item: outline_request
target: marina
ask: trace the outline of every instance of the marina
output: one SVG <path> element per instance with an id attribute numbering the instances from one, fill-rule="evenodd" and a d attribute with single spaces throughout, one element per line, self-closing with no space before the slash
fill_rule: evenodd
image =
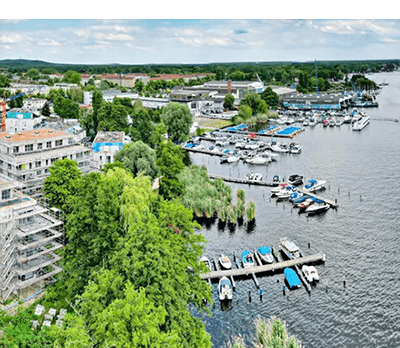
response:
<path id="1" fill-rule="evenodd" d="M 400 191 L 397 181 L 400 163 L 397 159 L 400 145 L 399 131 L 400 107 L 398 99 L 400 72 L 389 74 L 375 74 L 372 78 L 378 82 L 385 79 L 391 83 L 379 94 L 379 107 L 367 109 L 371 123 L 360 132 L 352 131 L 351 123 L 325 128 L 320 122 L 315 126 L 304 126 L 305 130 L 296 135 L 295 139 L 303 148 L 300 155 L 281 154 L 279 160 L 253 169 L 263 175 L 263 181 L 270 181 L 276 173 L 287 179 L 293 173 L 303 174 L 305 183 L 310 178 L 320 178 L 327 182 L 326 189 L 312 194 L 338 202 L 338 209 L 331 209 L 312 218 L 302 218 L 289 200 L 270 199 L 269 192 L 272 187 L 226 181 L 232 189 L 232 196 L 238 188 L 246 191 L 246 201 L 254 201 L 256 205 L 256 218 L 253 224 L 225 224 L 213 219 L 200 220 L 207 243 L 204 254 L 211 256 L 235 250 L 238 258 L 242 250 L 251 250 L 261 242 L 278 240 L 285 234 L 303 246 L 306 255 L 317 255 L 321 250 L 326 256 L 326 262 L 316 266 L 321 280 L 310 285 L 311 293 L 302 289 L 283 292 L 284 279 L 283 268 L 278 271 L 255 274 L 259 288 L 255 285 L 253 274 L 232 276 L 236 286 L 231 306 L 226 310 L 219 305 L 217 286 L 218 278 L 212 278 L 214 304 L 211 308 L 212 318 L 201 315 L 216 347 L 223 347 L 233 335 L 242 334 L 249 346 L 251 342 L 251 329 L 243 322 L 251 322 L 260 316 L 269 317 L 274 316 L 282 318 L 307 348 L 332 347 L 378 347 L 395 346 L 400 339 L 400 314 L 397 309 L 400 305 L 400 290 L 397 284 L 398 265 L 400 261 L 397 249 L 387 246 L 400 244 L 398 212 L 398 199 Z M 209 175 L 237 178 L 244 178 L 251 169 L 242 161 L 232 164 L 220 165 L 219 157 L 190 152 L 193 164 L 207 166 Z M 263 289 L 263 299 L 259 298 L 259 289 Z M 314 327 L 318 321 L 318 335 Z M 250 272 L 241 267 L 240 272 Z M 252 301 L 248 301 L 250 290 Z M 302 273 L 302 265 L 297 267 Z"/>

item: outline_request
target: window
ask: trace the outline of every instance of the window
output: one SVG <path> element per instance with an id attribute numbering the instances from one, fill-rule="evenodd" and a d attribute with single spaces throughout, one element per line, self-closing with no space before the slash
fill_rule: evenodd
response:
<path id="1" fill-rule="evenodd" d="M 46 159 L 46 166 L 48 166 L 48 159 Z"/>
<path id="2" fill-rule="evenodd" d="M 13 153 L 19 153 L 19 147 L 18 146 L 14 146 L 13 149 Z"/>
<path id="3" fill-rule="evenodd" d="M 25 145 L 25 152 L 33 151 L 33 144 L 27 144 L 29 145 Z"/>
<path id="4" fill-rule="evenodd" d="M 16 166 L 16 170 L 20 171 L 21 169 L 22 171 L 22 165 L 21 164 Z"/>
<path id="5" fill-rule="evenodd" d="M 57 161 L 59 159 L 57 158 L 52 158 L 51 161 L 51 163 L 53 163 Z"/>
<path id="6" fill-rule="evenodd" d="M 51 141 L 47 141 L 49 142 L 46 142 L 46 148 L 51 148 L 52 146 Z"/>
<path id="7" fill-rule="evenodd" d="M 38 143 L 37 146 L 38 151 L 39 150 L 43 148 L 43 143 Z"/>
<path id="8" fill-rule="evenodd" d="M 61 146 L 63 142 L 62 138 L 61 140 L 56 140 L 55 142 L 55 146 Z"/>
<path id="9" fill-rule="evenodd" d="M 11 198 L 11 190 L 9 189 L 5 190 L 3 190 L 2 193 L 2 200 L 9 199 Z"/>
<path id="10" fill-rule="evenodd" d="M 40 170 L 38 170 L 37 173 L 37 175 L 41 175 L 42 171 Z"/>
<path id="11" fill-rule="evenodd" d="M 41 167 L 41 161 L 36 161 L 36 168 L 37 168 Z"/>
<path id="12" fill-rule="evenodd" d="M 29 169 L 32 169 L 33 167 L 33 163 L 29 163 Z"/>

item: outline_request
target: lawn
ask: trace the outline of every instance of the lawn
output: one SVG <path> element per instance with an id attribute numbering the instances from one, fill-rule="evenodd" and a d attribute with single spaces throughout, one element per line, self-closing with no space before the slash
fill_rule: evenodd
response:
<path id="1" fill-rule="evenodd" d="M 208 129 L 206 128 L 214 129 L 218 129 L 226 127 L 232 124 L 230 120 L 217 119 L 205 118 L 197 118 L 196 121 L 199 125 L 201 128 Z"/>

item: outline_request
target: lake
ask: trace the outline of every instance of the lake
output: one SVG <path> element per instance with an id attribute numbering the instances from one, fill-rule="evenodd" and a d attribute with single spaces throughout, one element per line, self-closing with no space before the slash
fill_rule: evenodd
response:
<path id="1" fill-rule="evenodd" d="M 247 201 L 252 200 L 256 203 L 256 223 L 251 229 L 246 225 L 231 227 L 213 222 L 204 225 L 202 232 L 208 241 L 205 254 L 210 257 L 224 253 L 230 256 L 235 249 L 238 255 L 244 250 L 264 245 L 277 245 L 281 236 L 293 239 L 308 255 L 320 251 L 326 254 L 326 264 L 316 266 L 321 279 L 308 295 L 304 287 L 282 293 L 283 273 L 267 276 L 257 277 L 264 294 L 262 302 L 252 278 L 237 280 L 231 309 L 222 311 L 218 297 L 217 284 L 213 284 L 213 296 L 215 304 L 211 308 L 212 317 L 202 316 L 215 347 L 225 347 L 231 338 L 239 334 L 244 336 L 249 348 L 255 337 L 254 320 L 260 316 L 265 318 L 278 317 L 285 321 L 290 335 L 295 335 L 306 348 L 337 347 L 397 347 L 400 343 L 400 250 L 400 175 L 400 122 L 394 122 L 387 119 L 400 119 L 400 72 L 374 74 L 366 76 L 378 83 L 389 82 L 377 97 L 380 107 L 365 109 L 371 119 L 370 124 L 360 132 L 352 131 L 349 124 L 325 128 L 320 124 L 297 135 L 292 139 L 303 147 L 301 154 L 281 154 L 279 160 L 263 166 L 249 166 L 241 161 L 230 164 L 219 164 L 219 157 L 191 153 L 192 163 L 200 165 L 206 165 L 209 173 L 242 178 L 250 171 L 263 173 L 264 180 L 271 180 L 276 173 L 285 178 L 292 174 L 302 174 L 306 180 L 314 178 L 327 181 L 327 189 L 321 194 L 327 198 L 338 200 L 339 207 L 313 217 L 298 214 L 289 202 L 278 202 L 270 196 L 270 189 L 266 187 L 230 184 L 234 196 L 236 189 L 245 189 Z M 253 296 L 249 302 L 249 290 Z"/>

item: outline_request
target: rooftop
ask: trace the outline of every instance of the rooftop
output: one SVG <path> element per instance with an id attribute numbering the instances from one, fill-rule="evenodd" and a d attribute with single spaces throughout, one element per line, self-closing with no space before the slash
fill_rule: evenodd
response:
<path id="1" fill-rule="evenodd" d="M 0 133 L 0 141 L 4 141 L 12 143 L 15 142 L 22 142 L 37 139 L 43 139 L 56 137 L 61 136 L 69 136 L 69 133 L 62 131 L 50 129 L 38 129 L 36 130 L 19 132 L 17 133 L 10 133 L 6 132 L 4 133 Z"/>
<path id="2" fill-rule="evenodd" d="M 94 141 L 94 143 L 121 143 L 124 141 L 124 137 L 125 133 L 124 132 L 114 131 L 102 131 L 98 132 Z"/>

